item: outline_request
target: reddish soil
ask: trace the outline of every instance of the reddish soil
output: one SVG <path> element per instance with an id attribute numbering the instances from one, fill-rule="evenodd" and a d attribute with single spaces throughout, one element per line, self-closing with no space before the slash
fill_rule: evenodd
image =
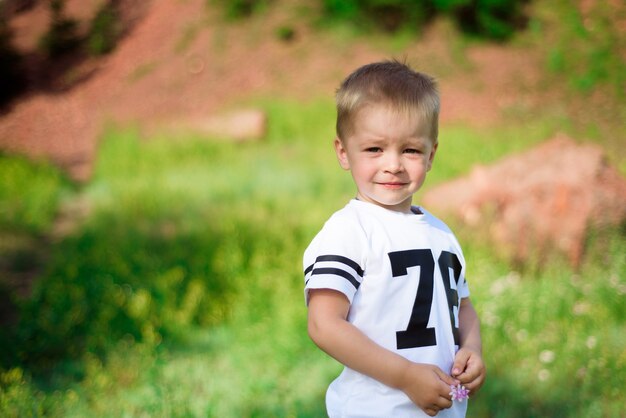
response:
<path id="1" fill-rule="evenodd" d="M 105 123 L 137 123 L 144 126 L 171 120 L 202 117 L 244 104 L 252 98 L 261 96 L 290 97 L 303 100 L 320 96 L 329 97 L 344 76 L 359 65 L 372 61 L 392 57 L 405 57 L 419 69 L 439 77 L 442 96 L 442 124 L 459 121 L 482 125 L 497 122 L 509 106 L 535 106 L 540 64 L 536 56 L 521 48 L 487 45 L 466 47 L 460 52 L 454 50 L 450 41 L 452 29 L 443 23 L 433 25 L 420 40 L 407 45 L 400 51 L 390 52 L 365 39 L 342 41 L 331 33 L 312 29 L 302 16 L 316 13 L 307 1 L 277 1 L 271 10 L 241 23 L 225 23 L 217 10 L 208 10 L 206 0 L 150 1 L 125 0 L 121 2 L 128 30 L 113 53 L 103 58 L 74 57 L 53 65 L 37 54 L 37 41 L 46 28 L 49 17 L 46 2 L 38 2 L 34 8 L 13 16 L 9 23 L 15 34 L 14 43 L 27 58 L 32 89 L 13 103 L 9 110 L 0 116 L 0 149 L 51 160 L 65 168 L 75 180 L 86 180 L 90 176 L 99 138 Z M 84 22 L 93 14 L 98 1 L 67 0 L 67 14 Z M 295 38 L 290 41 L 281 41 L 275 32 L 284 24 L 295 28 Z"/>
<path id="2" fill-rule="evenodd" d="M 556 255 L 563 256 L 575 267 L 580 267 L 591 231 L 598 233 L 617 228 L 626 221 L 626 179 L 613 167 L 607 164 L 607 157 L 603 148 L 595 144 L 579 144 L 565 135 L 558 135 L 552 139 L 524 152 L 510 155 L 488 166 L 475 166 L 470 174 L 434 187 L 423 196 L 422 201 L 426 206 L 437 213 L 452 215 L 467 225 L 488 234 L 494 244 L 494 252 L 503 254 L 517 266 L 522 266 L 531 261 L 541 266 Z"/>

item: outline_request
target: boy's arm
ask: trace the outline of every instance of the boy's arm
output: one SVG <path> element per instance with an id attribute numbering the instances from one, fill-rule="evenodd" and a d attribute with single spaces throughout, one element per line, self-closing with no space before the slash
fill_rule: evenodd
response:
<path id="1" fill-rule="evenodd" d="M 397 354 L 378 345 L 347 320 L 350 305 L 347 297 L 338 291 L 327 289 L 311 289 L 309 294 L 308 331 L 311 338 L 322 350 L 346 366 L 364 374 L 386 385 L 403 391 L 419 407 L 432 417 L 440 410 L 451 407 L 450 385 L 460 383 L 434 365 L 414 363 Z"/>
<path id="2" fill-rule="evenodd" d="M 480 333 L 480 325 L 478 316 L 469 298 L 462 298 L 459 310 L 459 326 L 460 348 L 456 355 L 451 374 L 459 380 L 471 393 L 475 393 L 482 385 L 485 379 L 486 371 L 482 356 L 482 343 Z"/>

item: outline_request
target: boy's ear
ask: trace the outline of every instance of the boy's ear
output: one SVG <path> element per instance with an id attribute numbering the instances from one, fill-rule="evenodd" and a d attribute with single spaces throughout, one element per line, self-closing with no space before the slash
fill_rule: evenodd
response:
<path id="1" fill-rule="evenodd" d="M 343 143 L 340 138 L 336 137 L 334 141 L 334 146 L 339 164 L 345 170 L 349 170 L 350 168 L 349 162 L 347 157 L 347 153 Z"/>
<path id="2" fill-rule="evenodd" d="M 429 156 L 427 172 L 431 170 L 435 155 L 438 148 L 438 141 L 434 143 Z"/>

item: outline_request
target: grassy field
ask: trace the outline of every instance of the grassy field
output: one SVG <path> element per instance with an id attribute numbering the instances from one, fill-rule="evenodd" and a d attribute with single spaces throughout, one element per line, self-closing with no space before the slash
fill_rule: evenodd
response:
<path id="1" fill-rule="evenodd" d="M 264 102 L 270 122 L 268 137 L 260 143 L 237 144 L 194 137 L 140 139 L 132 128 L 109 128 L 103 141 L 93 180 L 81 188 L 73 187 L 55 169 L 4 155 L 0 161 L 3 232 L 32 237 L 45 237 L 57 209 L 77 198 L 88 203 L 89 215 L 67 237 L 46 245 L 48 254 L 32 299 L 19 302 L 23 318 L 15 328 L 3 328 L 3 344 L 0 377 L 0 415 L 7 416 L 318 417 L 324 416 L 324 394 L 327 385 L 341 367 L 315 347 L 307 338 L 302 290 L 301 253 L 326 218 L 355 194 L 349 176 L 338 168 L 331 146 L 334 110 L 329 100 L 308 103 Z M 465 250 L 473 299 L 483 323 L 483 336 L 489 377 L 481 392 L 470 402 L 471 417 L 618 417 L 626 415 L 626 398 L 621 387 L 626 379 L 626 327 L 626 242 L 618 233 L 589 242 L 590 254 L 579 273 L 555 261 L 537 272 L 516 272 L 503 260 L 495 257 L 479 235 L 460 235 Z M 507 127 L 476 131 L 460 125 L 442 128 L 440 154 L 426 188 L 466 172 L 477 162 L 486 162 L 533 144 Z M 543 120 L 528 128 L 541 140 L 555 128 Z M 16 263 L 20 256 L 10 252 L 8 259 Z M 17 186 L 18 178 L 32 179 Z"/>

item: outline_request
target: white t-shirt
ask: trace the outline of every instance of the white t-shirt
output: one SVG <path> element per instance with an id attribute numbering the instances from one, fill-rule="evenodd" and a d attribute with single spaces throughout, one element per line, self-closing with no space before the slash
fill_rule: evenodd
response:
<path id="1" fill-rule="evenodd" d="M 305 296 L 308 305 L 308 293 L 310 289 L 333 289 L 345 294 L 351 304 L 347 319 L 376 343 L 415 362 L 434 364 L 449 374 L 458 348 L 458 311 L 460 299 L 470 296 L 465 277 L 465 261 L 459 244 L 452 232 L 445 224 L 422 208 L 412 207 L 416 213 L 408 214 L 389 210 L 367 202 L 352 199 L 345 207 L 332 215 L 304 252 Z M 375 417 L 379 418 L 428 417 L 403 392 L 389 387 L 346 366 L 340 376 L 329 385 L 326 397 L 327 412 L 331 418 Z M 452 408 L 440 411 L 438 417 L 465 417 L 467 402 L 454 401 Z"/>

